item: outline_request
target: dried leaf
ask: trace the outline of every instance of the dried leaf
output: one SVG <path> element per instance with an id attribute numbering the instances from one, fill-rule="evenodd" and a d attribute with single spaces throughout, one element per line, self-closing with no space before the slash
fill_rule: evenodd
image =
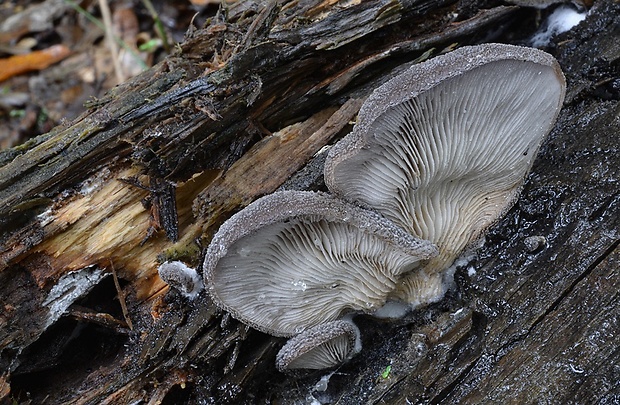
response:
<path id="1" fill-rule="evenodd" d="M 3 81 L 11 77 L 31 71 L 44 69 L 68 56 L 71 52 L 69 48 L 64 45 L 55 45 L 46 49 L 35 51 L 22 55 L 16 55 L 6 58 L 0 60 L 0 81 Z"/>

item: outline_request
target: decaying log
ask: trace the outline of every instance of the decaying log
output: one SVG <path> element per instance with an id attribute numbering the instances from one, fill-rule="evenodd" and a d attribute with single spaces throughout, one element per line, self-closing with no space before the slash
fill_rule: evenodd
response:
<path id="1" fill-rule="evenodd" d="M 620 396 L 616 383 L 620 376 L 619 293 L 620 117 L 620 4 L 611 0 L 595 2 L 585 23 L 556 39 L 548 50 L 557 57 L 566 74 L 569 86 L 565 109 L 543 148 L 516 207 L 493 228 L 475 259 L 457 272 L 457 284 L 443 302 L 415 312 L 394 326 L 361 318 L 363 353 L 331 375 L 286 376 L 275 371 L 273 356 L 283 341 L 256 332 L 222 314 L 203 295 L 192 302 L 167 289 L 155 272 L 159 261 L 175 258 L 198 266 L 203 249 L 218 226 L 235 211 L 286 183 L 290 187 L 321 187 L 321 149 L 350 130 L 350 124 L 368 93 L 403 67 L 459 45 L 495 40 L 519 42 L 533 26 L 538 12 L 524 8 L 487 3 L 387 0 L 350 2 L 306 1 L 239 2 L 222 8 L 205 27 L 190 32 L 186 41 L 164 62 L 88 105 L 90 110 L 75 121 L 10 150 L 0 152 L 0 297 L 0 400 L 58 403 L 302 403 L 312 398 L 331 403 L 611 403 Z M 322 376 L 327 388 L 316 386 Z M 526 237 L 539 246 L 525 245 Z M 303 176 L 297 172 L 309 162 Z"/>

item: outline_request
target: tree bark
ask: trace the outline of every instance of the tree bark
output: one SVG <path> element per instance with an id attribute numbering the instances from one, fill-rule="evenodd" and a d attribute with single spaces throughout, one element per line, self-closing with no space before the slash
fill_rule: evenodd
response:
<path id="1" fill-rule="evenodd" d="M 241 2 L 222 8 L 204 28 L 191 31 L 173 56 L 91 104 L 88 111 L 73 122 L 0 154 L 0 297 L 0 399 L 54 403 L 269 403 L 301 403 L 313 398 L 329 403 L 610 403 L 617 400 L 620 356 L 619 251 L 620 160 L 618 135 L 620 110 L 620 4 L 611 0 L 595 2 L 583 24 L 555 38 L 548 50 L 557 57 L 568 79 L 568 94 L 557 126 L 544 144 L 518 204 L 487 235 L 486 242 L 466 268 L 457 270 L 456 285 L 443 302 L 415 312 L 393 326 L 361 317 L 363 353 L 331 375 L 326 391 L 315 386 L 322 375 L 286 376 L 275 371 L 273 356 L 283 341 L 256 332 L 220 313 L 204 294 L 192 302 L 167 289 L 156 273 L 159 261 L 177 259 L 199 266 L 202 251 L 219 225 L 235 211 L 281 186 L 320 189 L 322 185 L 321 148 L 348 132 L 362 101 L 376 87 L 408 64 L 433 56 L 453 46 L 493 41 L 518 42 L 533 31 L 538 11 L 488 2 L 387 1 L 347 2 L 303 1 Z M 541 243 L 537 249 L 525 249 L 525 237 Z"/>

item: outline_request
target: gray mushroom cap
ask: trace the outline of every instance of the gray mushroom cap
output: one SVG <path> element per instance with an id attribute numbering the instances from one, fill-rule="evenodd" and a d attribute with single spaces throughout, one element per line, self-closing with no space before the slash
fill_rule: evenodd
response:
<path id="1" fill-rule="evenodd" d="M 201 278 L 198 274 L 195 269 L 191 268 L 182 262 L 178 261 L 169 261 L 160 265 L 158 269 L 158 273 L 161 279 L 173 288 L 179 291 L 183 295 L 191 299 L 195 298 L 203 288 L 203 283 Z"/>
<path id="2" fill-rule="evenodd" d="M 566 0 L 505 0 L 510 3 L 522 6 L 537 8 L 542 9 L 546 8 L 551 5 L 559 3 L 570 3 Z M 573 0 L 569 1 L 577 5 L 584 5 L 583 0 Z"/>
<path id="3" fill-rule="evenodd" d="M 431 243 L 412 236 L 379 215 L 323 193 L 284 191 L 265 196 L 251 204 L 224 223 L 214 237 L 208 249 L 203 266 L 205 285 L 214 302 L 237 319 L 257 329 L 276 336 L 292 336 L 309 327 L 337 319 L 346 312 L 355 311 L 370 313 L 381 307 L 401 276 L 438 253 Z"/>
<path id="4" fill-rule="evenodd" d="M 325 181 L 331 191 L 342 198 L 374 209 L 415 236 L 432 241 L 441 251 L 424 269 L 435 287 L 441 279 L 437 274 L 447 268 L 459 254 L 512 206 L 532 165 L 542 141 L 552 128 L 561 108 L 565 92 L 565 80 L 557 61 L 550 55 L 537 49 L 499 44 L 487 44 L 463 48 L 414 66 L 375 90 L 361 108 L 354 130 L 330 150 L 325 167 Z M 420 276 L 414 274 L 410 288 L 405 277 L 395 297 L 415 303 L 420 290 Z"/>
<path id="5" fill-rule="evenodd" d="M 349 320 L 338 320 L 315 326 L 292 338 L 283 346 L 276 357 L 276 366 L 280 372 L 302 369 L 317 370 L 335 367 L 350 359 L 361 350 L 360 335 L 359 329 Z"/>

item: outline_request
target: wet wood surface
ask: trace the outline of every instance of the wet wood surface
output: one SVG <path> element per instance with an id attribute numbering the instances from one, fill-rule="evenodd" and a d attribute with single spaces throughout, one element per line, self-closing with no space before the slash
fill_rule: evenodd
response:
<path id="1" fill-rule="evenodd" d="M 304 403 L 313 398 L 325 403 L 614 403 L 620 396 L 616 383 L 620 377 L 619 326 L 620 157 L 618 135 L 620 127 L 620 6 L 614 1 L 595 2 L 584 24 L 556 38 L 548 50 L 558 58 L 568 80 L 567 100 L 556 127 L 544 144 L 518 204 L 488 233 L 485 244 L 467 265 L 457 270 L 456 285 L 443 302 L 418 311 L 395 325 L 359 318 L 364 348 L 361 354 L 332 374 L 325 391 L 315 385 L 325 373 L 289 377 L 274 370 L 274 355 L 283 342 L 252 330 L 221 314 L 204 296 L 192 303 L 167 289 L 155 273 L 158 261 L 172 257 L 196 265 L 210 236 L 229 215 L 293 177 L 291 184 L 310 184 L 294 174 L 330 142 L 347 132 L 363 99 L 403 64 L 431 56 L 450 46 L 494 40 L 519 41 L 524 21 L 536 21 L 537 11 L 494 3 L 482 10 L 472 3 L 372 1 L 357 3 L 302 1 L 260 4 L 242 2 L 221 11 L 205 28 L 194 31 L 173 57 L 91 104 L 91 110 L 75 121 L 16 148 L 0 152 L 0 293 L 4 310 L 0 314 L 0 400 L 58 403 L 128 403 L 139 400 L 152 403 Z M 159 196 L 173 184 L 178 216 L 178 242 L 169 237 L 170 223 L 160 220 L 171 200 Z M 320 189 L 320 154 L 305 172 Z M 542 244 L 533 249 L 525 244 L 527 237 Z"/>

